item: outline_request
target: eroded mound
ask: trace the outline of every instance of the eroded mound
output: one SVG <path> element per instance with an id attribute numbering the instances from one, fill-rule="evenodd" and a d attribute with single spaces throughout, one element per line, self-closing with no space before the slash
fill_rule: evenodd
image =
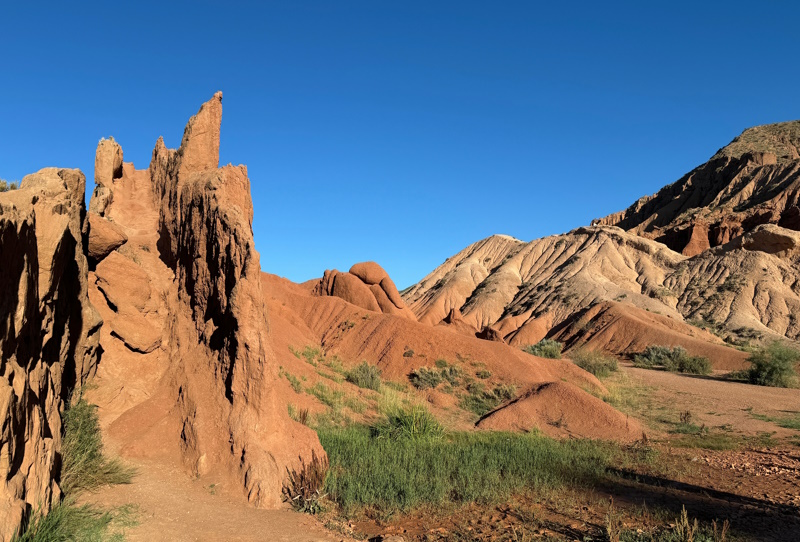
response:
<path id="1" fill-rule="evenodd" d="M 590 438 L 615 440 L 629 442 L 643 438 L 643 429 L 637 421 L 618 411 L 600 399 L 584 392 L 572 383 L 556 381 L 533 386 L 518 397 L 484 416 L 476 425 L 479 429 L 509 431 L 530 431 L 535 429 L 554 437 L 578 436 Z"/>

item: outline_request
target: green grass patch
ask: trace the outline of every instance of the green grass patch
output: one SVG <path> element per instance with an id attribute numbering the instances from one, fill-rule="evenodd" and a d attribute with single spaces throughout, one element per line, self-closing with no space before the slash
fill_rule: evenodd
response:
<path id="1" fill-rule="evenodd" d="M 764 421 L 774 423 L 780 427 L 793 430 L 800 431 L 800 412 L 795 412 L 788 416 L 776 418 L 752 412 L 752 409 L 748 409 L 752 418 Z"/>
<path id="2" fill-rule="evenodd" d="M 53 506 L 48 514 L 44 515 L 37 511 L 32 514 L 23 528 L 23 534 L 12 538 L 12 542 L 124 542 L 124 528 L 136 525 L 135 514 L 135 507 L 125 506 L 110 510 L 104 510 L 88 505 L 76 505 L 69 498 Z"/>
<path id="3" fill-rule="evenodd" d="M 64 412 L 64 436 L 62 447 L 63 467 L 62 465 L 61 487 L 63 492 L 68 495 L 75 494 L 85 490 L 93 490 L 105 485 L 123 484 L 130 483 L 134 473 L 133 469 L 126 467 L 116 459 L 109 458 L 103 454 L 102 438 L 95 406 L 81 399 Z"/>
<path id="4" fill-rule="evenodd" d="M 469 385 L 467 389 L 467 393 L 460 398 L 459 407 L 472 412 L 480 417 L 494 409 L 502 403 L 513 398 L 515 394 L 515 388 L 510 385 L 498 385 L 490 389 L 486 389 L 483 383 L 476 382 Z"/>
<path id="5" fill-rule="evenodd" d="M 522 350 L 528 353 L 540 357 L 552 359 L 561 359 L 563 344 L 557 341 L 545 338 L 535 344 L 526 346 Z"/>
<path id="6" fill-rule="evenodd" d="M 604 378 L 609 376 L 618 370 L 618 361 L 613 357 L 600 352 L 586 349 L 579 349 L 571 352 L 570 357 L 576 365 L 599 378 Z"/>
<path id="7" fill-rule="evenodd" d="M 370 365 L 365 361 L 364 361 L 346 373 L 346 377 L 347 381 L 352 383 L 361 388 L 370 389 L 375 391 L 379 390 L 381 384 L 380 371 L 376 366 Z"/>
<path id="8" fill-rule="evenodd" d="M 329 428 L 319 431 L 320 441 L 328 454 L 330 466 L 324 489 L 347 515 L 366 508 L 376 509 L 384 513 L 407 511 L 423 505 L 434 505 L 499 502 L 516 493 L 563 486 L 590 485 L 603 477 L 612 455 L 607 445 L 587 440 L 556 441 L 534 434 L 475 432 L 446 434 L 438 438 L 379 438 L 370 427 L 355 426 L 342 428 Z"/>
<path id="9" fill-rule="evenodd" d="M 316 397 L 319 401 L 335 410 L 340 409 L 343 404 L 344 395 L 345 395 L 343 391 L 332 389 L 322 382 L 318 382 L 313 386 L 306 389 L 306 392 Z"/>

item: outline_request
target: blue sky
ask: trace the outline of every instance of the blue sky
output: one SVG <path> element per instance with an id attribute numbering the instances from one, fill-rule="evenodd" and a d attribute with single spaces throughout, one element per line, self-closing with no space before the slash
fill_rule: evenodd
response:
<path id="1" fill-rule="evenodd" d="M 0 61 L 0 177 L 12 180 L 46 166 L 79 167 L 92 179 L 96 141 L 112 134 L 123 147 L 126 160 L 146 169 L 157 137 L 163 135 L 168 146 L 178 146 L 186 120 L 218 89 L 224 92 L 221 161 L 248 164 L 255 210 L 254 231 L 264 270 L 298 281 L 320 276 L 326 268 L 348 269 L 356 261 L 378 260 L 401 287 L 410 285 L 465 245 L 497 232 L 527 240 L 563 232 L 620 209 L 676 179 L 705 160 L 748 126 L 800 118 L 797 22 L 800 9 L 790 2 L 350 2 L 197 2 L 5 3 L 0 20 L 4 46 Z"/>

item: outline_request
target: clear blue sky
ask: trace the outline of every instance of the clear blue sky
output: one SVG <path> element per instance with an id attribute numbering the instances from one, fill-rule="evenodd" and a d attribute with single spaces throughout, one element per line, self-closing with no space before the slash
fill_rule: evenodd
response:
<path id="1" fill-rule="evenodd" d="M 319 276 L 327 268 L 345 269 L 360 260 L 381 262 L 400 287 L 410 285 L 463 246 L 497 232 L 527 240 L 563 232 L 618 209 L 680 177 L 749 126 L 800 118 L 799 9 L 794 2 L 441 2 L 369 2 L 132 2 L 4 3 L 0 23 L 3 46 L 0 63 L 0 178 L 15 179 L 46 166 L 79 167 L 92 179 L 95 147 L 100 137 L 112 135 L 122 144 L 126 160 L 146 169 L 157 137 L 163 135 L 168 146 L 178 146 L 186 120 L 218 89 L 224 92 L 221 161 L 248 164 L 255 208 L 255 237 L 264 270 L 300 281 Z"/>

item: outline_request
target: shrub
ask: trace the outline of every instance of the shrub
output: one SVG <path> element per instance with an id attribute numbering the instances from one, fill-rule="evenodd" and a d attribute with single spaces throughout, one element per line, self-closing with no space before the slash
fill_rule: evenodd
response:
<path id="1" fill-rule="evenodd" d="M 312 449 L 312 459 L 308 464 L 300 457 L 300 471 L 287 469 L 287 481 L 282 489 L 283 497 L 296 511 L 314 514 L 322 510 L 321 500 L 326 496 L 322 492 L 329 465 L 327 457 L 319 458 Z"/>
<path id="2" fill-rule="evenodd" d="M 563 344 L 557 341 L 545 338 L 533 345 L 529 345 L 523 348 L 524 351 L 535 356 L 552 359 L 561 359 Z"/>
<path id="3" fill-rule="evenodd" d="M 608 376 L 613 372 L 618 371 L 618 363 L 615 358 L 604 354 L 598 351 L 594 351 L 586 349 L 580 349 L 571 353 L 570 357 L 575 364 L 581 368 L 591 373 L 599 378 L 604 378 Z"/>
<path id="4" fill-rule="evenodd" d="M 783 387 L 793 387 L 797 385 L 797 375 L 795 367 L 800 359 L 800 352 L 781 342 L 777 341 L 761 348 L 753 353 L 748 360 L 751 365 L 748 374 L 750 383 L 764 386 Z"/>
<path id="5" fill-rule="evenodd" d="M 0 179 L 0 192 L 5 192 L 10 190 L 14 190 L 18 188 L 18 183 L 14 182 L 10 183 L 4 180 Z"/>
<path id="6" fill-rule="evenodd" d="M 448 364 L 446 360 L 441 358 L 436 360 L 435 361 L 435 366 L 438 368 L 443 369 L 448 367 Z"/>
<path id="7" fill-rule="evenodd" d="M 676 346 L 672 348 L 665 346 L 648 346 L 645 351 L 639 354 L 634 357 L 634 366 L 642 368 L 654 368 L 660 366 L 671 372 L 675 372 L 697 374 L 710 374 L 712 370 L 711 362 L 707 358 L 699 356 L 691 356 L 682 346 Z"/>
<path id="8" fill-rule="evenodd" d="M 406 347 L 406 348 L 403 353 L 403 357 L 406 358 L 410 358 L 414 356 L 414 354 L 415 354 L 413 349 Z"/>
<path id="9" fill-rule="evenodd" d="M 372 434 L 378 438 L 397 439 L 401 438 L 420 439 L 442 436 L 443 428 L 435 418 L 424 406 L 415 405 L 407 408 L 398 407 L 388 412 L 384 421 L 372 427 Z"/>
<path id="10" fill-rule="evenodd" d="M 430 388 L 434 388 L 440 384 L 443 379 L 441 373 L 435 370 L 426 367 L 422 367 L 410 373 L 410 381 L 418 389 L 422 390 Z"/>
<path id="11" fill-rule="evenodd" d="M 473 383 L 468 386 L 468 394 L 461 397 L 459 405 L 462 409 L 470 411 L 474 413 L 480 417 L 494 409 L 502 403 L 514 397 L 515 393 L 515 387 L 508 385 L 498 385 L 489 391 L 485 389 L 483 383 Z"/>
<path id="12" fill-rule="evenodd" d="M 370 389 L 375 391 L 379 390 L 381 382 L 380 376 L 381 372 L 376 366 L 369 365 L 366 361 L 364 361 L 346 373 L 346 377 L 347 381 L 352 383 L 361 388 Z"/>
<path id="13" fill-rule="evenodd" d="M 476 376 L 480 379 L 485 379 L 483 380 L 490 378 L 493 374 L 489 371 L 484 369 L 477 372 L 476 371 Z"/>
<path id="14" fill-rule="evenodd" d="M 63 464 L 62 468 L 61 489 L 66 494 L 76 493 L 85 490 L 92 490 L 105 485 L 130 483 L 134 473 L 132 469 L 125 467 L 116 459 L 110 459 L 103 455 L 103 447 L 98 418 L 94 406 L 81 399 L 64 412 L 64 437 L 62 447 Z"/>

